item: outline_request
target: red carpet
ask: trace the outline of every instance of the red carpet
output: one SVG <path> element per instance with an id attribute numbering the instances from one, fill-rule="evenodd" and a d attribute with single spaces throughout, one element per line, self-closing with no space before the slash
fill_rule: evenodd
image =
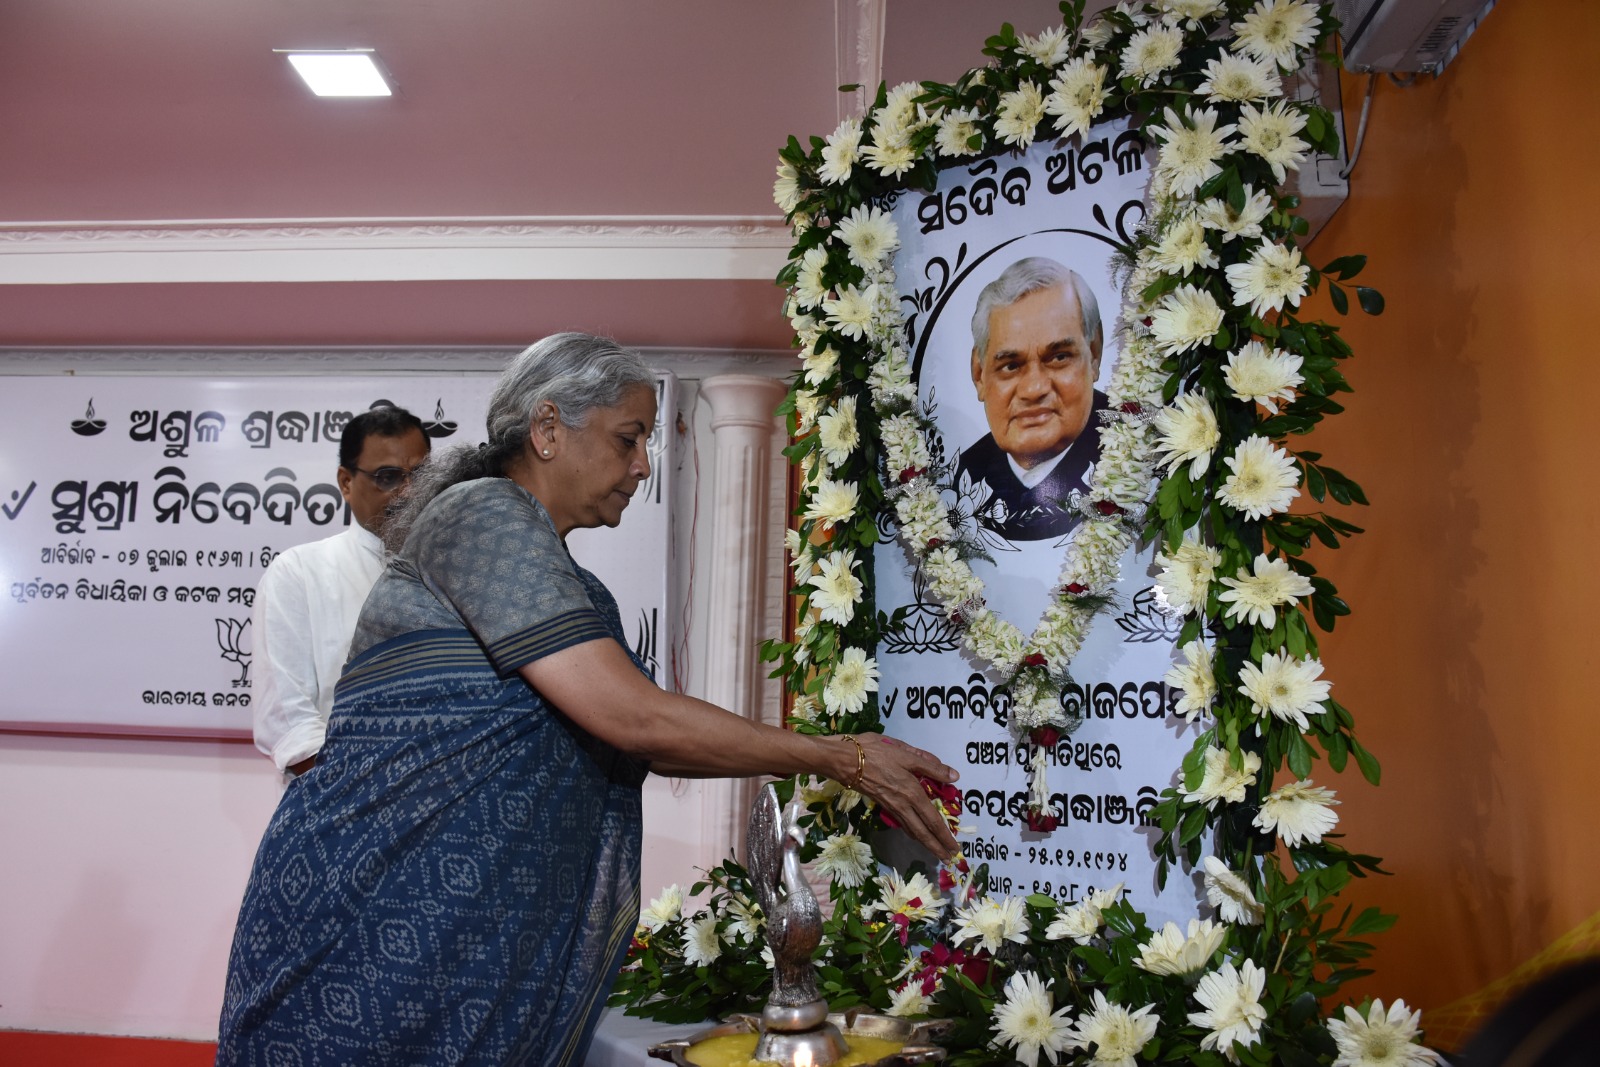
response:
<path id="1" fill-rule="evenodd" d="M 10 1067 L 212 1067 L 217 1047 L 214 1043 L 19 1031 L 0 1031 L 0 1063 Z"/>

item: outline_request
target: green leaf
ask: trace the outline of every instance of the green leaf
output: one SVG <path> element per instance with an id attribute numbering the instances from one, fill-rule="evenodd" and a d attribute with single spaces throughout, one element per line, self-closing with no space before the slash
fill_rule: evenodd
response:
<path id="1" fill-rule="evenodd" d="M 1185 814 L 1180 827 L 1179 844 L 1184 845 L 1198 838 L 1205 828 L 1207 811 L 1203 805 L 1196 805 Z"/>
<path id="2" fill-rule="evenodd" d="M 1370 315 L 1376 316 L 1383 313 L 1385 306 L 1385 302 L 1381 293 L 1376 289 L 1365 287 L 1357 287 L 1357 294 L 1360 305 L 1363 311 Z"/>
<path id="3" fill-rule="evenodd" d="M 1347 314 L 1349 309 L 1348 298 L 1343 288 L 1330 280 L 1328 286 L 1330 299 L 1336 311 L 1342 315 Z"/>
<path id="4" fill-rule="evenodd" d="M 1351 749 L 1364 776 L 1373 786 L 1379 785 L 1381 777 L 1381 768 L 1378 760 L 1353 737 L 1350 740 Z"/>
<path id="5" fill-rule="evenodd" d="M 1380 933 L 1389 930 L 1398 919 L 1398 915 L 1386 913 L 1376 907 L 1369 907 L 1362 912 L 1346 931 L 1349 936 L 1354 937 L 1370 933 Z"/>
<path id="6" fill-rule="evenodd" d="M 1363 255 L 1351 255 L 1336 259 L 1328 264 L 1322 269 L 1324 273 L 1337 275 L 1340 280 L 1348 280 L 1359 274 L 1366 264 L 1368 258 Z"/>
<path id="7" fill-rule="evenodd" d="M 1302 779 L 1309 777 L 1311 772 L 1311 764 L 1315 754 L 1303 735 L 1296 735 L 1290 745 L 1288 756 L 1289 769 L 1297 778 Z"/>

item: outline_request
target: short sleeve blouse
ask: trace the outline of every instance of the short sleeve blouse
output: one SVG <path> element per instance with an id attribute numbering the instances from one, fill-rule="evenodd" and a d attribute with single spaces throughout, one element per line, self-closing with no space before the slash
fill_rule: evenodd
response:
<path id="1" fill-rule="evenodd" d="M 530 662 L 576 644 L 611 636 L 545 508 L 530 494 L 506 478 L 484 478 L 452 486 L 431 502 L 419 517 L 399 555 L 376 587 L 363 610 L 352 655 L 400 633 L 464 625 L 482 644 L 499 676 L 508 677 Z"/>

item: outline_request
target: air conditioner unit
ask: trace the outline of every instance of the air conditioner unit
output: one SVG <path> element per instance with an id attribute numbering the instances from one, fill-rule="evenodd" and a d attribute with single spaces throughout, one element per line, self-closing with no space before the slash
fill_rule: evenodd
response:
<path id="1" fill-rule="evenodd" d="M 1391 72 L 1440 74 L 1495 4 L 1495 0 L 1334 0 L 1334 10 L 1341 23 L 1344 43 L 1343 63 L 1346 69 L 1361 73 Z"/>

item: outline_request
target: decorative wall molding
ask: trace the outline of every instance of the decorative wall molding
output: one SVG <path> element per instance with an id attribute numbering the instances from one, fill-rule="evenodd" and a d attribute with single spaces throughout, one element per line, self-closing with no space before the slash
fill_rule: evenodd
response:
<path id="1" fill-rule="evenodd" d="M 496 218 L 362 218 L 0 223 L 0 284 L 68 284 L 466 280 L 548 280 L 771 279 L 784 264 L 792 238 L 780 216 L 551 216 Z"/>
<path id="2" fill-rule="evenodd" d="M 332 346 L 324 347 L 66 347 L 0 348 L 0 375 L 304 375 L 310 370 L 324 374 L 344 374 L 457 371 L 465 373 L 498 373 L 520 346 Z M 791 375 L 799 365 L 794 353 L 786 350 L 739 350 L 645 347 L 636 349 L 654 369 L 667 371 L 682 379 L 698 380 L 725 373 L 781 378 Z"/>

